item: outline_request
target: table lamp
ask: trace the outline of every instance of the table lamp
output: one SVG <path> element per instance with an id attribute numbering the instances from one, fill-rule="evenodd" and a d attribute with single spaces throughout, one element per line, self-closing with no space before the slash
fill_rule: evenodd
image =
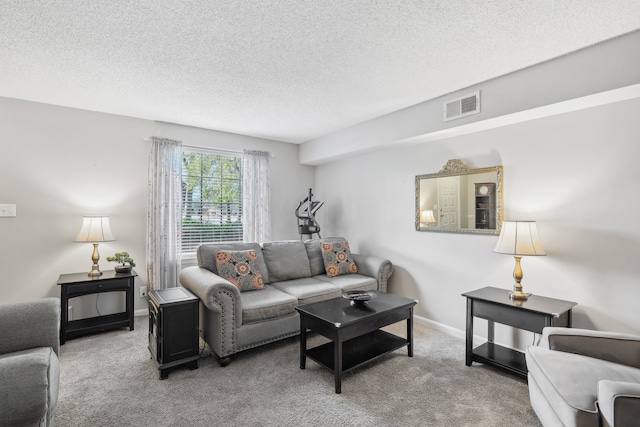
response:
<path id="1" fill-rule="evenodd" d="M 497 243 L 493 251 L 497 253 L 509 254 L 514 256 L 516 263 L 513 276 L 515 280 L 513 291 L 509 295 L 511 299 L 518 300 L 526 300 L 529 294 L 523 292 L 521 281 L 523 274 L 520 263 L 522 256 L 544 256 L 546 254 L 539 238 L 535 221 L 504 221 L 501 230 Z"/>
<path id="2" fill-rule="evenodd" d="M 91 259 L 92 259 L 93 263 L 91 270 L 88 275 L 93 277 L 102 275 L 98 263 L 99 259 L 98 244 L 102 242 L 112 241 L 116 240 L 110 229 L 109 217 L 103 216 L 84 216 L 80 232 L 79 233 L 74 240 L 74 242 L 85 242 L 92 243 L 94 247 Z"/>
<path id="3" fill-rule="evenodd" d="M 435 217 L 434 216 L 433 210 L 423 210 L 421 213 L 420 222 L 425 224 L 425 227 L 428 227 L 430 223 L 435 223 L 436 221 Z"/>

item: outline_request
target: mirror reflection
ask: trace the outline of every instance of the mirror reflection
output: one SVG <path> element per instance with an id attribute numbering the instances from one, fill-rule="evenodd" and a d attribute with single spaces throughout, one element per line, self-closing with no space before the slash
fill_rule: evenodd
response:
<path id="1" fill-rule="evenodd" d="M 457 159 L 450 160 L 439 173 L 416 176 L 415 182 L 416 190 L 416 210 L 415 223 L 417 231 L 433 231 L 463 233 L 490 234 L 499 234 L 503 216 L 502 193 L 502 166 L 479 169 L 468 169 L 463 162 Z"/>

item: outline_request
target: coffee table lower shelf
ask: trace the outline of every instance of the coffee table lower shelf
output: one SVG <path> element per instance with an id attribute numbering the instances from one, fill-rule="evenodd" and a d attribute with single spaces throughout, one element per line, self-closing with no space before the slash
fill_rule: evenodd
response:
<path id="1" fill-rule="evenodd" d="M 528 373 L 524 353 L 513 349 L 507 348 L 491 342 L 487 342 L 473 349 L 472 356 L 472 360 L 478 362 L 488 365 L 501 368 L 526 378 Z"/>
<path id="2" fill-rule="evenodd" d="M 409 341 L 403 338 L 381 330 L 377 330 L 370 333 L 354 338 L 343 343 L 342 372 L 346 372 L 361 365 L 366 362 L 409 345 Z M 334 343 L 331 341 L 321 345 L 307 350 L 305 355 L 316 362 L 334 372 Z"/>

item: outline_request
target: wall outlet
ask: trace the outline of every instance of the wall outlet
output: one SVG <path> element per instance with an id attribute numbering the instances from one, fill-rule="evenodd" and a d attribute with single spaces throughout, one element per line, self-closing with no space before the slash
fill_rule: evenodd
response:
<path id="1" fill-rule="evenodd" d="M 140 297 L 143 298 L 147 296 L 147 287 L 145 286 L 140 286 L 139 290 L 140 294 Z"/>
<path id="2" fill-rule="evenodd" d="M 0 204 L 0 217 L 16 217 L 16 205 L 14 204 Z"/>

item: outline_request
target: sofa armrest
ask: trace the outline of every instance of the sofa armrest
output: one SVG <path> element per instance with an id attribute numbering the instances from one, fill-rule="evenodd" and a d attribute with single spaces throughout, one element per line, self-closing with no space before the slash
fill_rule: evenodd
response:
<path id="1" fill-rule="evenodd" d="M 640 368 L 640 336 L 611 332 L 607 332 L 582 329 L 551 327 L 545 327 L 543 331 L 540 346 L 559 351 L 579 354 L 629 366 Z"/>
<path id="2" fill-rule="evenodd" d="M 58 356 L 60 341 L 59 337 L 60 323 L 60 298 L 45 298 L 37 300 L 0 305 L 0 355 L 40 347 L 51 347 Z"/>
<path id="3" fill-rule="evenodd" d="M 242 325 L 242 302 L 239 289 L 228 281 L 207 269 L 195 266 L 185 268 L 180 272 L 179 279 L 181 284 L 199 298 L 203 305 L 208 309 L 219 314 L 224 317 L 229 316 L 234 316 L 237 328 Z"/>
<path id="4" fill-rule="evenodd" d="M 351 254 L 358 268 L 358 273 L 368 276 L 376 278 L 378 285 L 378 291 L 387 292 L 387 281 L 393 272 L 393 268 L 392 264 L 389 260 L 372 256 L 361 255 L 357 254 Z"/>
<path id="5" fill-rule="evenodd" d="M 640 418 L 640 384 L 636 383 L 621 382 L 615 381 L 603 380 L 598 383 L 598 388 L 597 401 L 604 427 L 618 427 L 637 426 Z"/>

